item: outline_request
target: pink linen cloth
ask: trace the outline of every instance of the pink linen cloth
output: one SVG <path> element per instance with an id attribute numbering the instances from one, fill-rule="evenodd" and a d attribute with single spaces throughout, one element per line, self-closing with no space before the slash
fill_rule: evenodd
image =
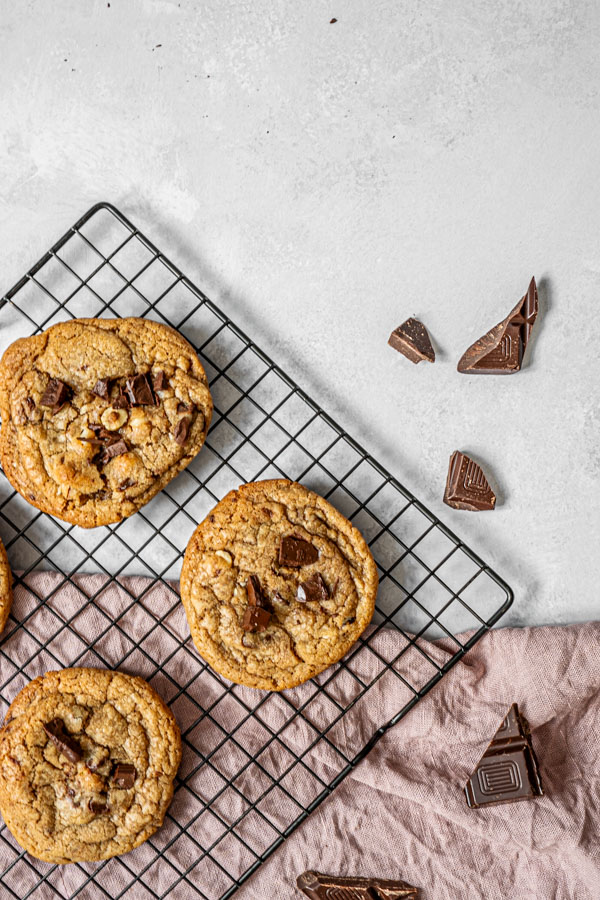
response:
<path id="1" fill-rule="evenodd" d="M 308 867 L 334 874 L 358 874 L 403 879 L 420 888 L 422 900 L 507 900 L 599 900 L 600 888 L 600 622 L 573 626 L 497 629 L 486 635 L 410 713 L 385 735 L 367 757 L 238 895 L 245 900 L 302 897 L 293 888 L 294 876 Z M 530 722 L 546 795 L 537 799 L 473 810 L 467 807 L 462 788 L 514 700 Z"/>
<path id="2" fill-rule="evenodd" d="M 294 880 L 305 869 L 403 879 L 420 888 L 424 900 L 520 898 L 596 900 L 600 897 L 600 712 L 599 623 L 576 626 L 496 630 L 485 636 L 406 717 L 385 735 L 366 758 L 235 894 L 242 900 L 301 898 Z M 327 691 L 317 693 L 314 680 L 282 696 L 228 686 L 203 666 L 193 647 L 176 587 L 129 576 L 114 584 L 101 575 L 79 575 L 69 584 L 57 573 L 36 572 L 16 588 L 13 616 L 24 628 L 9 622 L 0 647 L 0 679 L 4 700 L 11 700 L 29 678 L 60 665 L 110 665 L 145 676 L 171 706 L 186 737 L 180 775 L 186 786 L 177 790 L 165 824 L 153 838 L 126 856 L 98 865 L 52 867 L 28 857 L 18 859 L 19 847 L 4 827 L 0 844 L 0 882 L 20 895 L 45 878 L 33 896 L 96 897 L 104 894 L 138 900 L 154 897 L 217 899 L 253 861 L 247 847 L 263 852 L 277 834 L 268 832 L 268 819 L 283 830 L 293 817 L 276 785 L 271 792 L 265 770 L 275 777 L 285 769 L 290 749 L 304 759 L 282 781 L 288 793 L 306 805 L 315 796 L 307 772 L 328 783 L 341 768 L 340 750 L 350 757 L 413 696 L 409 689 L 381 664 L 406 648 L 394 669 L 414 685 L 423 686 L 436 670 L 396 630 L 381 631 L 363 647 L 342 667 L 333 667 L 316 680 Z M 514 701 L 530 721 L 546 794 L 535 800 L 475 810 L 467 808 L 462 787 Z M 345 707 L 361 691 L 353 673 L 372 685 L 327 734 L 331 743 L 312 739 L 336 715 L 335 700 Z M 244 819 L 244 804 L 226 783 L 233 780 L 242 797 L 266 791 L 260 819 L 252 809 Z M 456 649 L 445 642 L 420 644 L 439 665 Z M 229 821 L 246 843 L 246 847 L 222 832 Z M 238 700 L 252 710 L 263 700 L 253 716 L 245 715 Z M 259 753 L 262 773 L 248 760 Z M 85 873 L 93 874 L 96 882 L 85 885 Z M 202 860 L 198 847 L 213 848 Z M 211 714 L 195 724 L 204 709 Z"/>

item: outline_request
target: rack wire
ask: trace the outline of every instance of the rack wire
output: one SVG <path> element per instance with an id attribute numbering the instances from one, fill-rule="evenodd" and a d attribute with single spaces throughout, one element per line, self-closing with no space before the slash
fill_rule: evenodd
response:
<path id="1" fill-rule="evenodd" d="M 205 367 L 216 407 L 206 445 L 193 463 L 135 516 L 116 525 L 84 531 L 33 509 L 3 478 L 0 484 L 0 529 L 15 576 L 15 606 L 0 645 L 0 693 L 2 713 L 24 683 L 48 669 L 78 664 L 117 668 L 143 675 L 166 699 L 179 721 L 185 750 L 172 804 L 160 832 L 130 854 L 103 862 L 56 867 L 25 854 L 4 826 L 0 832 L 0 883 L 7 898 L 193 898 L 228 899 L 337 786 L 385 733 L 422 699 L 509 608 L 514 594 L 504 581 L 341 428 L 264 353 L 114 206 L 102 202 L 89 209 L 0 301 L 2 350 L 13 340 L 75 316 L 145 316 L 175 327 L 195 346 Z M 225 493 L 245 481 L 282 476 L 295 479 L 329 499 L 365 534 L 379 568 L 380 586 L 374 622 L 343 661 L 306 685 L 278 695 L 230 684 L 212 672 L 194 650 L 179 600 L 177 580 L 186 543 L 196 525 Z"/>

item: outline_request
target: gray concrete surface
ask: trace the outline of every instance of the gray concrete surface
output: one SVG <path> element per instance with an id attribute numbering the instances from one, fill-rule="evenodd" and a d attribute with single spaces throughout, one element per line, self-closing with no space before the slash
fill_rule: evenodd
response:
<path id="1" fill-rule="evenodd" d="M 98 199 L 111 200 L 142 227 L 342 424 L 513 584 L 517 601 L 504 623 L 556 623 L 598 618 L 600 463 L 599 359 L 600 217 L 597 188 L 600 138 L 600 7 L 591 0 L 467 2 L 346 0 L 179 2 L 168 0 L 63 0 L 16 3 L 0 0 L 0 289 L 7 289 L 57 236 Z M 454 371 L 463 349 L 506 314 L 526 288 L 532 273 L 539 279 L 542 308 L 526 369 L 514 377 L 467 377 Z M 478 515 L 450 510 L 441 503 L 448 457 L 455 448 L 471 451 L 493 476 L 501 500 L 496 512 Z M 426 322 L 438 352 L 437 364 L 413 366 L 385 345 L 390 330 L 412 314 Z"/>

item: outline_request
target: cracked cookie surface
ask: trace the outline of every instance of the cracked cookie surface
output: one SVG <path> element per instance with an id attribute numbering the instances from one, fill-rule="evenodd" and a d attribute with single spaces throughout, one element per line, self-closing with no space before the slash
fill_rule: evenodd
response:
<path id="1" fill-rule="evenodd" d="M 6 553 L 4 546 L 0 539 L 0 634 L 3 630 L 12 606 L 13 595 L 12 592 L 12 576 Z"/>
<path id="2" fill-rule="evenodd" d="M 0 736 L 0 810 L 11 833 L 28 852 L 40 859 L 57 863 L 100 860 L 124 853 L 141 844 L 160 827 L 173 794 L 173 782 L 181 757 L 181 737 L 175 719 L 162 700 L 143 679 L 118 672 L 86 668 L 72 668 L 39 676 L 19 693 L 9 708 Z"/>
<path id="3" fill-rule="evenodd" d="M 212 415 L 212 403 L 205 373 L 192 346 L 176 330 L 148 319 L 129 318 L 121 319 L 79 319 L 55 325 L 42 334 L 18 340 L 7 349 L 0 362 L 0 458 L 9 481 L 34 507 L 85 528 L 117 522 L 139 510 L 194 458 L 203 445 Z"/>
<path id="4" fill-rule="evenodd" d="M 197 528 L 187 546 L 181 576 L 181 594 L 194 642 L 200 653 L 215 670 L 232 681 L 260 689 L 279 690 L 299 685 L 342 658 L 372 619 L 378 583 L 376 566 L 363 536 L 332 505 L 300 484 L 282 479 L 251 483 L 229 493 Z"/>

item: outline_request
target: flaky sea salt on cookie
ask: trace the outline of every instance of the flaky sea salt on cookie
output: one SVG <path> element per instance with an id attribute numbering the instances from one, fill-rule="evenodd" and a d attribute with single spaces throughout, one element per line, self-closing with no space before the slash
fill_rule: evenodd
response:
<path id="1" fill-rule="evenodd" d="M 247 484 L 229 493 L 197 528 L 187 546 L 181 577 L 181 594 L 193 639 L 200 653 L 216 671 L 234 682 L 266 690 L 280 690 L 298 685 L 343 658 L 373 617 L 378 581 L 375 563 L 362 534 L 326 500 L 299 484 L 286 480 L 270 480 Z"/>
<path id="2" fill-rule="evenodd" d="M 142 507 L 194 458 L 203 445 L 212 415 L 212 402 L 204 371 L 192 346 L 174 329 L 148 319 L 129 318 L 121 319 L 78 319 L 53 326 L 42 334 L 16 341 L 7 349 L 0 362 L 0 459 L 9 481 L 33 506 L 74 524 L 87 527 L 116 523 Z"/>

